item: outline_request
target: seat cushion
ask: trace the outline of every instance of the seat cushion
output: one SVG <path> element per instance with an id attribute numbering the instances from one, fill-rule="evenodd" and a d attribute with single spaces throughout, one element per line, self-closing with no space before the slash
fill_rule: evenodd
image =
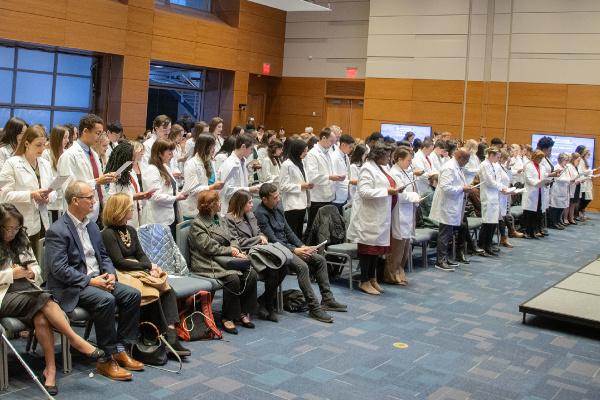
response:
<path id="1" fill-rule="evenodd" d="M 357 252 L 357 244 L 355 243 L 339 243 L 341 244 L 336 244 L 328 246 L 327 248 L 327 252 L 333 252 L 338 253 L 345 254 L 349 256 L 354 259 L 358 257 Z"/>
<path id="2" fill-rule="evenodd" d="M 438 231 L 433 229 L 425 228 L 417 228 L 419 229 L 415 229 L 415 236 L 413 240 L 413 243 L 421 243 L 425 242 L 430 241 L 436 238 L 437 236 Z"/>
<path id="3" fill-rule="evenodd" d="M 181 276 L 169 276 L 168 282 L 171 287 L 175 292 L 177 298 L 185 298 L 196 293 L 201 290 L 208 291 L 213 291 L 213 284 L 207 279 L 197 277 Z"/>
<path id="4" fill-rule="evenodd" d="M 86 310 L 80 307 L 76 307 L 70 314 L 69 316 L 69 320 L 73 323 L 84 323 L 90 320 L 91 318 L 91 314 Z"/>
<path id="5" fill-rule="evenodd" d="M 6 317 L 0 319 L 0 324 L 4 329 L 6 333 L 7 337 L 15 337 L 19 332 L 29 329 L 26 325 L 17 318 Z"/>
<path id="6" fill-rule="evenodd" d="M 219 280 L 207 277 L 192 273 L 190 276 L 196 278 L 201 279 L 210 283 L 211 285 L 211 289 L 207 289 L 207 290 L 216 291 L 222 289 L 222 286 Z"/>
<path id="7" fill-rule="evenodd" d="M 480 228 L 482 224 L 482 219 L 478 217 L 467 217 L 467 220 L 469 225 L 469 229 L 471 230 Z"/>

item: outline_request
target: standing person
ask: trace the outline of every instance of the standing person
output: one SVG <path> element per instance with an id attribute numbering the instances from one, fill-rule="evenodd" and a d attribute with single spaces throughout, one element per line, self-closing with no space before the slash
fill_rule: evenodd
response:
<path id="1" fill-rule="evenodd" d="M 32 247 L 37 250 L 38 241 L 45 236 L 45 232 L 50 226 L 47 206 L 49 202 L 55 200 L 56 196 L 48 187 L 53 180 L 52 169 L 49 162 L 41 157 L 45 147 L 46 139 L 44 128 L 40 125 L 31 125 L 24 134 L 15 152 L 15 156 L 9 158 L 4 164 L 0 172 L 0 179 L 4 184 L 3 189 L 0 193 L 0 202 L 14 204 L 24 217 L 24 225 L 27 230 Z"/>
<path id="2" fill-rule="evenodd" d="M 99 217 L 104 199 L 104 195 L 102 190 L 102 186 L 116 181 L 116 176 L 112 173 L 102 175 L 101 163 L 97 153 L 92 149 L 103 129 L 103 120 L 99 117 L 93 114 L 88 114 L 81 118 L 79 125 L 80 137 L 70 148 L 66 150 L 60 158 L 58 164 L 58 173 L 62 176 L 71 176 L 73 179 L 85 181 L 90 187 L 96 188 L 95 195 L 94 209 L 89 216 L 89 219 L 100 224 Z"/>
<path id="3" fill-rule="evenodd" d="M 482 226 L 479 235 L 479 241 L 478 245 L 487 253 L 491 255 L 497 255 L 499 249 L 495 248 L 492 243 L 494 234 L 498 227 L 499 220 L 501 216 L 500 207 L 500 192 L 506 193 L 507 187 L 503 186 L 499 172 L 496 166 L 499 160 L 500 154 L 498 148 L 491 146 L 486 151 L 487 157 L 481 164 L 479 170 L 479 174 L 481 184 L 480 189 L 480 195 L 482 210 Z"/>
<path id="4" fill-rule="evenodd" d="M 93 189 L 83 181 L 76 180 L 68 185 L 65 191 L 65 198 L 68 208 L 66 213 L 53 223 L 46 235 L 45 265 L 49 267 L 47 286 L 57 300 L 63 311 L 69 314 L 78 306 L 90 312 L 93 318 L 98 346 L 106 354 L 99 358 L 96 367 L 97 372 L 111 379 L 118 380 L 132 380 L 132 374 L 126 370 L 140 371 L 144 369 L 144 364 L 130 357 L 130 348 L 137 340 L 141 296 L 140 292 L 116 281 L 115 269 L 103 245 L 100 231 L 97 225 L 91 222 L 87 217 L 93 212 L 96 196 Z M 118 305 L 118 318 L 115 310 Z"/>
<path id="5" fill-rule="evenodd" d="M 307 181 L 315 185 L 311 191 L 311 203 L 308 212 L 307 232 L 311 227 L 319 208 L 331 204 L 335 198 L 335 194 L 332 182 L 341 182 L 347 177 L 334 174 L 331 156 L 329 150 L 336 137 L 329 128 L 325 128 L 320 132 L 319 141 L 309 152 L 304 160 Z"/>
<path id="6" fill-rule="evenodd" d="M 208 133 L 209 125 L 204 121 L 199 121 L 194 124 L 192 131 L 192 137 L 186 141 L 185 147 L 185 151 L 187 159 L 188 160 L 194 156 L 194 150 L 195 146 L 198 136 L 204 133 Z"/>
<path id="7" fill-rule="evenodd" d="M 248 170 L 246 166 L 247 159 L 252 152 L 254 140 L 249 134 L 238 135 L 235 141 L 235 149 L 232 153 L 223 163 L 217 173 L 217 179 L 224 184 L 220 193 L 222 210 L 220 214 L 224 215 L 227 213 L 229 200 L 235 191 L 242 189 L 253 193 L 257 193 L 259 189 L 259 185 L 249 186 L 248 181 Z"/>
<path id="8" fill-rule="evenodd" d="M 545 156 L 544 152 L 537 150 L 531 156 L 531 161 L 527 162 L 524 169 L 525 177 L 525 191 L 522 196 L 523 220 L 525 227 L 525 238 L 530 239 L 539 239 L 542 233 L 538 231 L 542 223 L 542 187 L 545 181 L 544 174 L 540 165 Z"/>
<path id="9" fill-rule="evenodd" d="M 350 163 L 349 186 L 349 195 L 352 202 L 356 196 L 356 192 L 358 183 L 359 172 L 365 161 L 368 154 L 368 150 L 365 144 L 358 144 L 354 149 L 350 157 Z"/>
<path id="10" fill-rule="evenodd" d="M 278 186 L 279 184 L 281 165 L 282 161 L 281 158 L 283 151 L 283 143 L 276 139 L 268 143 L 266 156 L 261 160 L 261 168 L 259 171 L 259 179 L 261 183 L 266 182 L 271 182 Z"/>
<path id="11" fill-rule="evenodd" d="M 174 239 L 175 237 L 175 228 L 177 221 L 178 212 L 177 207 L 177 202 L 185 199 L 189 196 L 183 192 L 178 192 L 177 183 L 169 168 L 169 164 L 173 156 L 174 144 L 167 140 L 159 139 L 154 143 L 148 165 L 142 174 L 143 184 L 146 191 L 153 192 L 146 205 L 147 209 L 145 213 L 146 223 L 148 224 L 155 223 L 169 226 Z"/>
<path id="12" fill-rule="evenodd" d="M 78 127 L 73 125 L 73 124 L 68 123 L 64 125 L 69 131 L 70 132 L 69 137 L 69 143 L 67 144 L 66 149 L 70 148 L 73 144 L 73 143 L 77 141 L 79 137 L 79 132 Z"/>
<path id="13" fill-rule="evenodd" d="M 180 182 L 183 176 L 182 170 L 183 172 L 184 163 L 187 159 L 185 152 L 185 138 L 184 136 L 185 132 L 182 126 L 178 124 L 173 124 L 170 132 L 168 136 L 168 140 L 172 141 L 175 145 L 173 152 L 173 157 L 170 163 L 170 168 L 172 172 L 174 177 Z"/>
<path id="14" fill-rule="evenodd" d="M 189 197 L 181 203 L 181 208 L 183 219 L 192 219 L 198 214 L 197 203 L 197 196 L 201 191 L 210 190 L 220 190 L 223 186 L 223 182 L 215 182 L 215 168 L 212 160 L 214 156 L 215 146 L 215 140 L 212 135 L 202 134 L 197 137 L 193 157 L 186 161 L 184 168 L 184 183 L 183 192 L 189 192 Z M 213 184 L 208 184 L 211 177 L 212 177 Z"/>
<path id="15" fill-rule="evenodd" d="M 558 163 L 554 170 L 560 170 L 560 175 L 555 179 L 550 192 L 549 223 L 548 227 L 552 229 L 563 230 L 564 228 L 562 216 L 565 210 L 569 208 L 569 202 L 570 198 L 569 193 L 569 188 L 571 181 L 570 175 L 567 170 L 567 165 L 570 159 L 570 155 L 567 153 L 560 153 L 558 159 Z"/>
<path id="16" fill-rule="evenodd" d="M 554 171 L 554 167 L 550 159 L 554 143 L 553 139 L 547 136 L 543 136 L 537 143 L 537 149 L 542 151 L 545 155 L 540 164 L 542 167 L 542 178 L 552 178 L 557 176 L 557 172 Z M 548 209 L 549 205 L 550 188 L 552 184 L 552 180 L 542 186 L 542 201 L 541 206 L 542 214 L 542 218 L 539 230 L 544 237 L 548 235 L 546 215 L 546 210 Z"/>
<path id="17" fill-rule="evenodd" d="M 151 151 L 154 144 L 158 139 L 167 139 L 169 134 L 171 130 L 171 120 L 168 116 L 164 115 L 158 115 L 153 121 L 152 130 L 149 138 L 144 141 L 143 143 L 145 151 L 142 161 L 142 165 L 148 165 L 151 154 Z"/>
<path id="18" fill-rule="evenodd" d="M 565 216 L 568 224 L 577 225 L 575 218 L 576 209 L 580 201 L 580 192 L 581 186 L 578 168 L 581 161 L 581 156 L 577 153 L 572 153 L 569 162 L 566 167 L 566 172 L 570 178 L 569 193 L 570 200 L 568 209 Z"/>
<path id="19" fill-rule="evenodd" d="M 579 173 L 582 178 L 580 192 L 580 202 L 578 206 L 579 218 L 581 221 L 585 221 L 585 209 L 593 199 L 593 187 L 592 176 L 599 168 L 593 169 L 589 167 L 588 160 L 591 154 L 590 150 L 584 147 L 585 148 L 580 149 L 581 159 L 578 168 Z"/>
<path id="20" fill-rule="evenodd" d="M 433 170 L 438 171 L 440 170 L 443 164 L 447 160 L 448 154 L 448 144 L 446 140 L 437 140 L 434 145 L 433 151 L 428 157 L 432 164 Z"/>
<path id="21" fill-rule="evenodd" d="M 470 154 L 469 161 L 463 169 L 464 173 L 467 183 L 472 184 L 473 180 L 479 171 L 479 167 L 481 162 L 477 156 L 478 142 L 473 139 L 469 139 L 465 144 L 465 147 Z"/>
<path id="22" fill-rule="evenodd" d="M 524 187 L 524 178 L 523 174 L 524 168 L 524 158 L 522 154 L 521 146 L 518 144 L 512 144 L 510 147 L 510 169 L 512 177 L 511 183 L 517 187 Z"/>
<path id="23" fill-rule="evenodd" d="M 343 207 L 349 200 L 350 170 L 350 161 L 348 155 L 351 154 L 354 148 L 355 142 L 354 138 L 347 134 L 342 134 L 338 139 L 338 144 L 335 149 L 331 154 L 333 171 L 334 175 L 342 176 L 345 178 L 341 181 L 336 181 L 331 184 L 334 186 L 334 197 L 333 204 L 337 207 L 339 212 L 343 217 Z"/>
<path id="24" fill-rule="evenodd" d="M 95 143 L 91 146 L 98 156 L 100 163 L 100 167 L 101 171 L 104 171 L 106 165 L 108 160 L 108 153 L 107 151 L 109 147 L 109 141 L 108 137 L 106 133 L 101 133 Z"/>
<path id="25" fill-rule="evenodd" d="M 111 154 L 114 149 L 119 143 L 121 140 L 123 132 L 123 127 L 119 121 L 115 121 L 107 124 L 106 128 L 106 132 L 109 142 L 108 147 L 106 151 L 106 158 L 109 159 Z"/>
<path id="26" fill-rule="evenodd" d="M 27 123 L 22 119 L 18 117 L 11 117 L 6 123 L 2 131 L 2 134 L 0 138 L 0 169 L 8 158 L 12 157 L 28 127 Z"/>
<path id="27" fill-rule="evenodd" d="M 58 177 L 58 161 L 64 152 L 69 140 L 69 131 L 65 126 L 57 125 L 51 130 L 49 142 L 50 142 L 49 148 L 45 149 L 41 157 L 45 159 L 50 163 L 53 178 Z M 63 213 L 63 202 L 64 204 L 63 188 L 56 189 L 56 199 L 48 203 L 48 209 L 51 215 L 51 222 L 55 221 Z"/>
<path id="28" fill-rule="evenodd" d="M 397 147 L 393 154 L 393 158 L 394 164 L 390 170 L 390 174 L 396 179 L 400 191 L 398 195 L 398 200 L 395 207 L 392 211 L 392 233 L 390 254 L 386 257 L 386 263 L 384 271 L 384 282 L 386 283 L 404 286 L 408 283 L 405 273 L 405 267 L 411 253 L 410 248 L 410 243 L 415 234 L 416 214 L 416 208 L 421 199 L 417 191 L 416 185 L 413 181 L 410 169 L 413 156 L 411 149 L 404 147 Z"/>
<path id="29" fill-rule="evenodd" d="M 423 171 L 420 175 L 414 174 L 417 178 L 416 181 L 418 192 L 421 194 L 425 193 L 429 187 L 429 176 L 438 174 L 438 171 L 434 167 L 429 155 L 433 152 L 434 146 L 433 142 L 429 137 L 423 140 L 421 148 L 414 156 L 412 164 L 414 170 Z"/>
<path id="30" fill-rule="evenodd" d="M 449 246 L 455 231 L 460 227 L 464 217 L 465 195 L 472 191 L 472 186 L 466 183 L 466 179 L 462 170 L 469 160 L 471 154 L 464 148 L 458 148 L 454 154 L 454 158 L 444 164 L 440 172 L 439 177 L 438 184 L 434 193 L 429 218 L 439 222 L 439 232 L 438 236 L 436 268 L 446 271 L 454 271 L 459 264 L 448 259 L 448 254 Z"/>
<path id="31" fill-rule="evenodd" d="M 500 215 L 501 217 L 499 222 L 500 242 L 501 245 L 508 248 L 512 248 L 513 246 L 508 240 L 509 237 L 514 238 L 522 238 L 523 234 L 516 231 L 515 227 L 514 218 L 511 214 L 509 209 L 511 202 L 511 198 L 514 194 L 513 193 L 509 194 L 499 193 L 500 209 Z M 500 161 L 496 164 L 497 174 L 503 187 L 507 188 L 511 188 L 512 175 L 510 167 L 510 155 L 507 150 L 500 150 Z"/>
<path id="32" fill-rule="evenodd" d="M 218 152 L 215 144 L 215 155 L 214 157 L 215 171 L 219 171 L 223 163 L 232 153 L 235 149 L 236 144 L 237 136 L 231 136 L 226 139 Z"/>
<path id="33" fill-rule="evenodd" d="M 19 212 L 12 204 L 0 204 L 0 318 L 8 317 L 17 318 L 23 322 L 29 327 L 33 327 L 35 335 L 42 348 L 44 354 L 45 364 L 42 383 L 51 395 L 59 394 L 56 384 L 55 344 L 53 329 L 67 336 L 71 345 L 87 357 L 95 359 L 104 356 L 104 352 L 94 347 L 74 332 L 60 307 L 50 294 L 43 291 L 39 287 L 43 280 L 40 267 L 35 257 L 24 226 L 23 216 Z"/>
<path id="34" fill-rule="evenodd" d="M 307 181 L 303 161 L 308 151 L 306 142 L 300 139 L 289 139 L 288 152 L 289 157 L 281 166 L 280 180 L 279 189 L 281 194 L 285 218 L 291 229 L 298 238 L 302 237 L 304 220 L 306 215 L 306 210 L 310 203 L 310 190 L 314 186 Z"/>
<path id="35" fill-rule="evenodd" d="M 375 145 L 370 151 L 366 162 L 360 170 L 358 181 L 357 196 L 353 204 L 353 210 L 348 230 L 347 236 L 350 241 L 358 243 L 358 254 L 361 272 L 360 290 L 368 294 L 377 295 L 384 292 L 377 282 L 377 269 L 381 256 L 387 254 L 390 246 L 392 211 L 396 205 L 398 190 L 396 182 L 387 171 L 390 160 L 390 148 L 385 145 Z"/>
<path id="36" fill-rule="evenodd" d="M 219 117 L 213 117 L 209 124 L 209 133 L 214 137 L 215 141 L 215 152 L 219 152 L 224 143 L 224 139 L 222 135 L 223 127 L 223 120 Z"/>

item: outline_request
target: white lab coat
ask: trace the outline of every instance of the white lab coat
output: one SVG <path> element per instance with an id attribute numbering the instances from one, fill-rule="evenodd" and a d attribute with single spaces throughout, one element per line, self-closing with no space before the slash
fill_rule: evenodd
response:
<path id="1" fill-rule="evenodd" d="M 133 197 L 135 194 L 140 192 L 140 184 L 136 174 L 133 169 L 129 171 L 130 177 L 130 185 L 124 186 L 114 182 L 109 184 L 108 195 L 111 196 L 118 193 L 123 193 L 127 194 L 131 197 L 134 204 L 134 210 L 132 219 L 131 219 L 128 224 L 136 228 L 146 223 L 144 219 L 144 214 L 143 210 L 146 202 L 145 200 L 133 200 Z M 133 180 L 135 183 L 135 188 L 131 181 Z"/>
<path id="2" fill-rule="evenodd" d="M 429 158 L 435 171 L 439 171 L 443 165 L 446 160 L 444 159 L 440 156 L 434 151 L 429 155 Z"/>
<path id="3" fill-rule="evenodd" d="M 578 172 L 582 179 L 581 182 L 580 194 L 583 196 L 585 193 L 585 200 L 593 200 L 593 184 L 591 176 L 593 175 L 592 169 L 585 166 L 585 164 L 582 159 L 578 166 Z"/>
<path id="4" fill-rule="evenodd" d="M 476 154 L 470 154 L 469 160 L 463 169 L 463 172 L 465 176 L 467 183 L 470 184 L 474 181 L 473 180 L 478 173 L 481 162 Z"/>
<path id="5" fill-rule="evenodd" d="M 261 159 L 261 168 L 262 169 L 258 170 L 260 182 L 265 182 L 270 181 L 277 186 L 279 186 L 280 174 L 280 168 L 281 170 L 280 164 L 274 163 L 268 156 Z"/>
<path id="6" fill-rule="evenodd" d="M 14 150 L 11 145 L 6 145 L 1 147 L 0 148 L 0 169 L 1 169 L 3 165 L 8 159 L 14 155 L 15 148 Z"/>
<path id="7" fill-rule="evenodd" d="M 545 212 L 549 206 L 550 194 L 550 185 L 543 185 L 542 189 L 542 212 Z M 553 167 L 547 158 L 543 158 L 540 164 L 542 173 L 543 173 L 543 178 L 548 178 L 548 175 L 553 171 Z"/>
<path id="8" fill-rule="evenodd" d="M 433 168 L 433 164 L 431 161 L 431 155 L 428 161 L 424 153 L 420 149 L 415 155 L 413 159 L 412 164 L 413 169 L 419 169 L 424 171 L 424 173 L 418 177 L 416 181 L 418 192 L 421 194 L 426 193 L 429 187 L 429 176 L 436 174 L 438 171 Z"/>
<path id="9" fill-rule="evenodd" d="M 248 177 L 248 171 L 246 167 L 242 168 L 242 164 L 240 159 L 234 152 L 222 163 L 220 170 L 217 171 L 217 180 L 225 183 L 220 192 L 221 202 L 221 212 L 223 216 L 227 213 L 229 201 L 234 193 L 239 190 L 249 190 Z M 247 159 L 243 164 L 247 165 Z"/>
<path id="10" fill-rule="evenodd" d="M 88 217 L 91 221 L 95 222 L 98 217 L 100 205 L 94 177 L 90 159 L 88 154 L 81 146 L 77 140 L 61 156 L 58 163 L 58 174 L 61 176 L 70 176 L 75 180 L 80 180 L 86 182 L 94 191 L 96 202 L 94 203 L 93 210 Z M 102 176 L 101 164 L 97 153 L 92 148 L 91 151 L 96 162 L 99 176 Z M 63 189 L 67 188 L 69 181 L 63 185 Z"/>
<path id="11" fill-rule="evenodd" d="M 279 190 L 281 194 L 282 202 L 284 211 L 297 210 L 306 209 L 310 204 L 310 192 L 301 188 L 301 184 L 307 181 L 306 180 L 301 171 L 292 161 L 288 159 L 281 166 L 280 175 Z"/>
<path id="12" fill-rule="evenodd" d="M 47 210 L 58 211 L 62 212 L 64 209 L 64 191 L 62 187 L 54 191 L 56 194 L 56 199 L 53 201 L 48 203 Z M 47 149 L 43 151 L 42 157 L 50 163 L 53 178 L 56 178 L 58 175 L 58 171 L 52 168 L 52 156 L 50 151 L 51 150 Z"/>
<path id="13" fill-rule="evenodd" d="M 522 156 L 511 157 L 509 167 L 510 165 L 510 169 L 512 176 L 512 183 L 514 184 L 519 183 L 524 184 L 524 167 L 525 161 Z M 523 170 L 520 172 L 518 171 Z"/>
<path id="14" fill-rule="evenodd" d="M 184 181 L 183 192 L 189 191 L 189 197 L 185 200 L 180 202 L 179 206 L 181 214 L 186 217 L 192 218 L 196 216 L 198 212 L 197 207 L 197 195 L 202 191 L 209 190 L 208 177 L 202 160 L 199 157 L 195 156 L 185 162 L 183 171 Z M 193 188 L 198 184 L 202 185 L 192 191 L 189 190 Z"/>
<path id="15" fill-rule="evenodd" d="M 215 171 L 219 171 L 224 161 L 230 156 L 225 153 L 218 153 L 220 154 L 216 154 L 214 159 Z"/>
<path id="16" fill-rule="evenodd" d="M 19 254 L 19 261 L 22 263 L 28 261 L 33 261 L 28 266 L 34 273 L 34 279 L 29 281 L 39 288 L 42 283 L 42 278 L 41 269 L 30 246 L 26 252 Z M 1 304 L 11 284 L 14 282 L 13 277 L 12 262 L 6 262 L 0 266 L 0 304 Z M 5 317 L 10 317 L 9 315 L 5 315 Z"/>
<path id="17" fill-rule="evenodd" d="M 360 168 L 362 167 L 357 164 L 350 164 L 350 168 L 349 179 L 352 180 L 358 180 Z M 351 201 L 353 201 L 356 196 L 357 186 L 358 185 L 349 185 L 349 196 Z"/>
<path id="18" fill-rule="evenodd" d="M 374 161 L 368 159 L 360 170 L 357 192 L 357 196 L 353 203 L 353 209 L 347 234 L 347 238 L 353 242 L 369 245 L 386 246 L 390 246 L 391 216 L 391 196 L 387 193 L 390 186 L 389 180 Z"/>
<path id="19" fill-rule="evenodd" d="M 554 182 L 551 188 L 550 193 L 550 207 L 562 209 L 569 207 L 569 188 L 571 179 L 565 165 L 565 168 L 561 174 L 558 177 L 554 178 Z M 564 169 L 560 165 L 556 165 L 555 169 Z"/>
<path id="20" fill-rule="evenodd" d="M 333 202 L 337 204 L 345 204 L 349 199 L 349 188 L 350 162 L 347 155 L 342 152 L 337 145 L 336 149 L 330 153 L 332 164 L 333 175 L 341 175 L 345 176 L 345 180 L 338 182 L 332 182 L 333 188 L 334 186 L 335 196 Z"/>
<path id="21" fill-rule="evenodd" d="M 438 185 L 434 193 L 429 218 L 446 225 L 457 226 L 461 225 L 464 212 L 464 207 L 465 195 L 463 188 L 466 183 L 466 179 L 462 170 L 454 157 L 441 168 Z"/>
<path id="22" fill-rule="evenodd" d="M 149 224 L 156 223 L 166 225 L 171 225 L 176 219 L 174 207 L 176 197 L 173 193 L 173 188 L 171 182 L 166 183 L 160 174 L 158 168 L 154 165 L 147 165 L 144 169 L 142 175 L 143 188 L 146 191 L 156 190 L 146 204 L 144 208 L 144 213 L 145 223 Z M 167 164 L 164 165 L 172 179 L 174 179 Z"/>
<path id="23" fill-rule="evenodd" d="M 480 189 L 482 223 L 497 224 L 500 217 L 500 203 L 499 199 L 500 191 L 503 187 L 500 181 L 500 177 L 496 168 L 487 158 L 480 164 L 479 175 L 481 184 Z"/>
<path id="24" fill-rule="evenodd" d="M 412 179 L 411 171 L 404 171 L 397 165 L 393 165 L 389 172 L 396 181 L 398 189 L 406 185 L 405 189 L 397 195 L 397 201 L 395 206 L 392 211 L 392 237 L 397 240 L 406 239 L 410 239 L 414 237 L 415 223 L 415 212 L 421 196 L 416 192 L 416 183 L 411 183 Z"/>
<path id="25" fill-rule="evenodd" d="M 147 139 L 143 142 L 144 150 L 144 154 L 142 158 L 141 163 L 144 167 L 148 165 L 151 154 L 151 150 L 154 143 L 158 140 L 158 136 L 154 133 L 152 133 L 148 139 Z"/>
<path id="26" fill-rule="evenodd" d="M 495 165 L 498 177 L 503 188 L 509 188 L 511 185 L 511 174 L 509 169 L 503 167 L 500 163 L 496 163 Z M 499 193 L 499 203 L 500 217 L 506 216 L 508 211 L 510 195 L 502 194 L 504 193 Z"/>
<path id="27" fill-rule="evenodd" d="M 543 167 L 540 166 L 540 170 L 539 174 L 532 160 L 525 164 L 524 171 L 524 175 L 525 191 L 522 196 L 522 206 L 523 210 L 533 211 L 536 212 L 540 193 L 540 187 L 543 177 Z M 542 213 L 544 210 L 542 207 Z"/>
<path id="28" fill-rule="evenodd" d="M 569 190 L 569 199 L 573 199 L 575 196 L 576 187 L 579 182 L 578 177 L 579 179 L 579 173 L 577 169 L 572 163 L 568 163 L 566 166 L 566 170 L 565 174 L 567 174 L 569 178 L 570 182 L 568 190 Z"/>
<path id="29" fill-rule="evenodd" d="M 311 201 L 318 202 L 332 202 L 335 197 L 334 187 L 329 179 L 329 176 L 334 175 L 331 155 L 328 150 L 322 148 L 319 144 L 315 144 L 315 146 L 309 151 L 304 160 L 306 177 L 309 182 L 315 184 L 311 192 Z"/>
<path id="30" fill-rule="evenodd" d="M 34 170 L 24 156 L 13 156 L 5 162 L 0 172 L 0 181 L 4 184 L 2 192 L 0 192 L 0 203 L 10 203 L 14 205 L 23 216 L 24 221 L 24 225 L 27 229 L 27 233 L 30 237 L 40 232 L 42 223 L 46 231 L 50 225 L 47 204 L 39 204 L 31 199 L 31 192 L 39 189 L 48 188 L 53 179 L 52 170 L 48 161 L 40 157 L 37 159 L 41 185 L 39 184 Z M 57 198 L 54 191 L 49 194 L 49 200 L 53 201 Z"/>

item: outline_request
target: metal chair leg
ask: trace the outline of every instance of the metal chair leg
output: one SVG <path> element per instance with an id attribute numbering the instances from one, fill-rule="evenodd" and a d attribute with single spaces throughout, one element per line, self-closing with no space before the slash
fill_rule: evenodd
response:
<path id="1" fill-rule="evenodd" d="M 8 374 L 8 350 L 5 341 L 0 339 L 0 391 L 4 391 L 8 389 L 8 383 L 9 379 Z"/>
<path id="2" fill-rule="evenodd" d="M 93 324 L 93 320 L 88 320 L 90 321 L 86 321 L 85 326 L 84 337 L 83 335 L 84 340 L 88 340 L 91 333 L 91 331 Z"/>
<path id="3" fill-rule="evenodd" d="M 282 285 L 277 286 L 276 305 L 277 311 L 281 313 L 283 310 L 283 302 Z"/>
<path id="4" fill-rule="evenodd" d="M 408 249 L 409 253 L 408 260 L 408 272 L 412 272 L 413 270 L 413 248 L 412 244 L 410 244 Z"/>
<path id="5" fill-rule="evenodd" d="M 61 334 L 61 345 L 62 357 L 63 369 L 63 373 L 67 374 L 72 371 L 72 357 L 70 347 L 70 342 L 66 335 Z"/>
<path id="6" fill-rule="evenodd" d="M 422 244 L 422 264 L 424 269 L 427 269 L 428 265 L 427 255 L 427 251 L 429 242 L 428 241 L 424 241 Z"/>
<path id="7" fill-rule="evenodd" d="M 35 335 L 35 330 L 31 329 L 33 330 L 29 330 L 29 334 L 26 346 L 26 352 L 28 353 L 31 351 L 35 352 L 36 344 L 37 346 L 37 341 Z M 33 347 L 33 351 L 32 349 Z"/>

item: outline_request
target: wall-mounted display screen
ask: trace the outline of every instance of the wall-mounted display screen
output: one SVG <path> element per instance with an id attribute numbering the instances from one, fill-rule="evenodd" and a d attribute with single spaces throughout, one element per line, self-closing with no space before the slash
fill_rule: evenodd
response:
<path id="1" fill-rule="evenodd" d="M 389 136 L 397 141 L 401 141 L 404 137 L 407 132 L 412 132 L 415 134 L 415 138 L 422 140 L 428 137 L 431 137 L 432 131 L 431 126 L 411 125 L 400 124 L 382 123 L 381 126 L 380 131 L 383 136 Z"/>
<path id="2" fill-rule="evenodd" d="M 531 145 L 534 150 L 537 146 L 537 143 L 542 137 L 547 136 L 554 140 L 554 145 L 552 150 L 551 159 L 552 163 L 556 165 L 558 157 L 560 153 L 573 153 L 578 146 L 582 145 L 590 150 L 590 156 L 587 161 L 589 167 L 593 169 L 594 156 L 595 140 L 594 138 L 558 135 L 540 134 L 532 134 Z"/>

